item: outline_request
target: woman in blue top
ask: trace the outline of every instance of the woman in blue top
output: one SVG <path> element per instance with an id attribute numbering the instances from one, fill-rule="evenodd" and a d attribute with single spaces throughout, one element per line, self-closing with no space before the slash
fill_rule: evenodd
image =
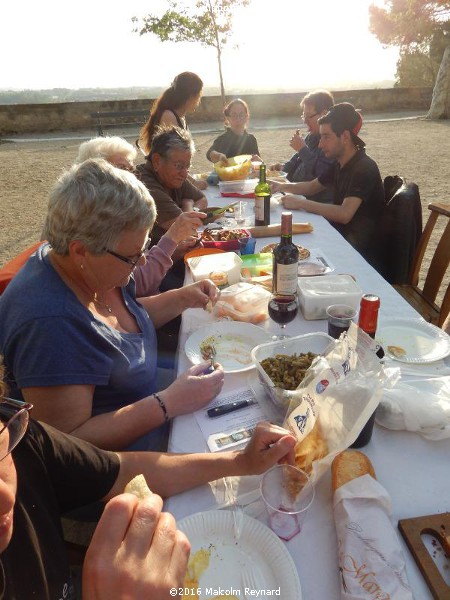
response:
<path id="1" fill-rule="evenodd" d="M 223 371 L 220 367 L 211 374 L 203 375 L 206 363 L 191 368 L 162 392 L 156 389 L 156 329 L 189 307 L 204 307 L 209 301 L 216 302 L 218 290 L 209 280 L 136 301 L 133 269 L 145 262 L 145 253 L 156 214 L 154 202 L 146 188 L 130 173 L 117 169 L 102 159 L 92 159 L 73 167 L 60 178 L 51 194 L 43 235 L 49 242 L 42 245 L 17 275 L 0 298 L 0 353 L 3 354 L 12 395 L 34 404 L 36 418 L 106 449 L 145 449 L 154 446 L 147 435 L 176 415 L 194 411 L 206 405 L 222 389 Z"/>
<path id="2" fill-rule="evenodd" d="M 252 160 L 256 161 L 260 161 L 259 151 L 257 141 L 254 135 L 248 133 L 246 129 L 250 117 L 249 108 L 246 102 L 239 98 L 231 101 L 224 108 L 223 113 L 225 118 L 226 130 L 223 134 L 216 138 L 206 154 L 207 159 L 215 163 L 220 161 L 225 162 L 230 158 L 238 155 L 247 154 L 252 156 Z"/>

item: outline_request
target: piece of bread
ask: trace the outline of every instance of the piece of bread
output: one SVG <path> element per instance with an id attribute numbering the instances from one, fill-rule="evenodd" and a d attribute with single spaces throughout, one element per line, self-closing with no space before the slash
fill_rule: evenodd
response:
<path id="1" fill-rule="evenodd" d="M 139 498 L 139 500 L 142 500 L 151 494 L 151 492 L 147 485 L 144 475 L 141 474 L 134 477 L 126 486 L 124 490 L 125 493 L 129 493 L 133 494 Z"/>
<path id="2" fill-rule="evenodd" d="M 356 450 L 345 450 L 336 456 L 333 461 L 331 466 L 332 480 L 332 485 L 333 493 L 337 489 L 351 480 L 366 474 L 371 475 L 375 480 L 376 478 L 375 472 L 371 462 L 365 454 Z"/>

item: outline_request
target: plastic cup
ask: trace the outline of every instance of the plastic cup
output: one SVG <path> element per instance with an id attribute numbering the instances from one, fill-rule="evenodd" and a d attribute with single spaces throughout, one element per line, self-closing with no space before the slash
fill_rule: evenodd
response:
<path id="1" fill-rule="evenodd" d="M 246 216 L 246 203 L 242 201 L 238 201 L 240 202 L 234 207 L 234 215 L 237 225 L 241 225 L 245 224 Z"/>
<path id="2" fill-rule="evenodd" d="M 254 254 L 256 243 L 256 238 L 250 237 L 246 238 L 243 238 L 239 239 L 239 243 L 240 253 L 241 255 Z"/>
<path id="3" fill-rule="evenodd" d="M 309 476 L 302 470 L 288 464 L 281 464 L 275 466 L 265 473 L 261 481 L 260 489 L 268 516 L 270 527 L 278 537 L 287 541 L 291 539 L 301 531 L 307 512 L 313 501 L 315 490 Z"/>
<path id="4" fill-rule="evenodd" d="M 341 334 L 349 329 L 351 323 L 357 314 L 357 310 L 350 306 L 342 304 L 337 304 L 329 306 L 326 311 L 328 319 L 328 334 L 335 339 L 339 339 Z"/>

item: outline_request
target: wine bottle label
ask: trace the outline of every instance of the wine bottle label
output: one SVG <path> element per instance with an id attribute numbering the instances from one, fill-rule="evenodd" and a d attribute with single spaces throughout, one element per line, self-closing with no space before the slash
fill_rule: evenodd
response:
<path id="1" fill-rule="evenodd" d="M 258 221 L 263 221 L 264 219 L 264 197 L 261 197 L 255 196 L 255 220 Z"/>
<path id="2" fill-rule="evenodd" d="M 276 285 L 275 289 L 277 293 L 284 294 L 295 294 L 297 290 L 298 278 L 297 272 L 298 268 L 298 263 L 297 262 L 288 265 L 278 264 L 276 268 Z"/>

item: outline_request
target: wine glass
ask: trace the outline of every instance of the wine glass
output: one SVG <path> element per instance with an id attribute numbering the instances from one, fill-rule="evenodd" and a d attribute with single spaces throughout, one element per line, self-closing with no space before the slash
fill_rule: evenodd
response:
<path id="1" fill-rule="evenodd" d="M 268 311 L 271 319 L 280 325 L 281 329 L 281 334 L 272 336 L 272 341 L 281 340 L 290 337 L 285 332 L 286 324 L 291 322 L 296 316 L 298 312 L 298 305 L 297 296 L 293 294 L 286 295 L 274 293 L 270 299 L 268 305 Z"/>

